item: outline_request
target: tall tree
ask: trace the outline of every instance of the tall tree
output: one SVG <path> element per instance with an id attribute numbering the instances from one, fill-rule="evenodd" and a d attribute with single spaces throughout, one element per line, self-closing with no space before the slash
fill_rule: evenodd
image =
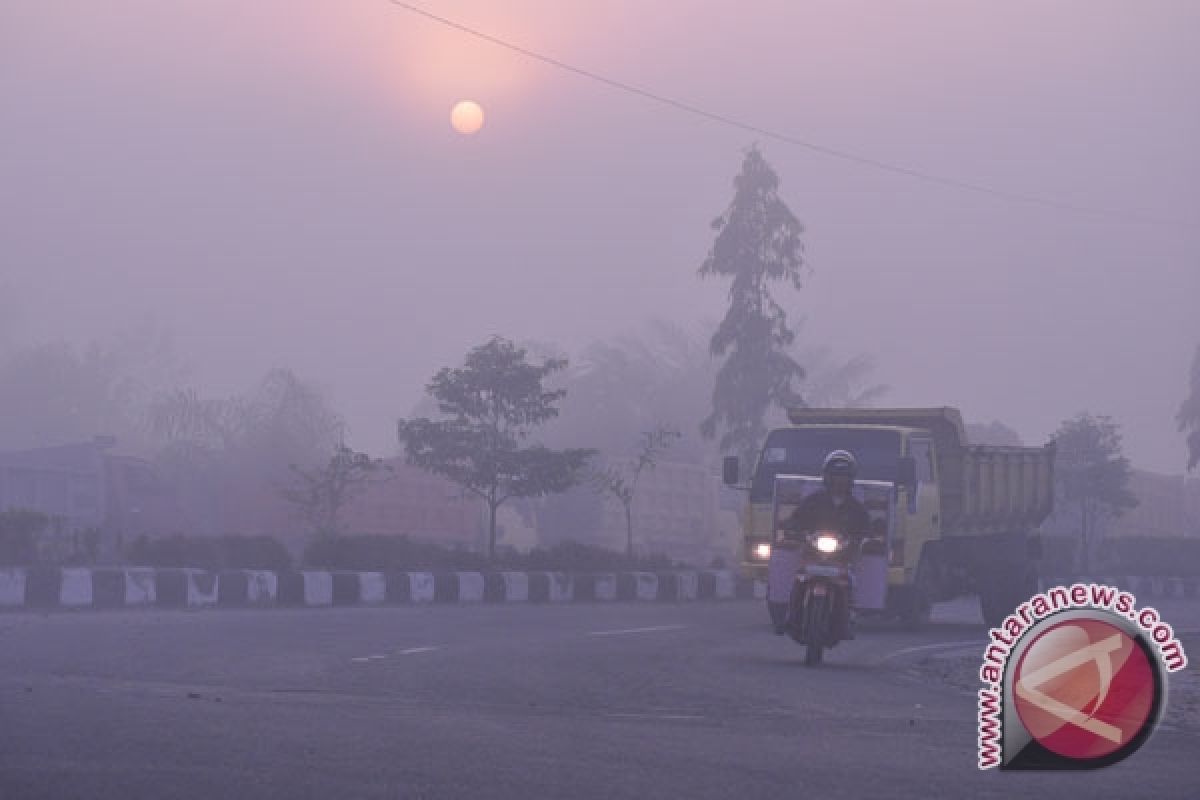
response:
<path id="1" fill-rule="evenodd" d="M 1080 565 L 1085 574 L 1090 571 L 1092 550 L 1101 524 L 1106 518 L 1118 517 L 1127 510 L 1137 506 L 1138 502 L 1128 486 L 1131 473 L 1129 461 L 1122 453 L 1121 437 L 1118 427 L 1109 417 L 1082 413 L 1063 422 L 1055 436 L 1057 450 L 1055 469 L 1059 499 L 1063 504 L 1076 510 L 1079 514 L 1080 550 Z"/>
<path id="2" fill-rule="evenodd" d="M 529 441 L 535 429 L 558 414 L 557 405 L 566 394 L 566 389 L 548 390 L 542 385 L 549 376 L 567 367 L 566 359 L 552 358 L 537 364 L 527 363 L 525 350 L 498 336 L 468 352 L 463 368 L 441 368 L 426 388 L 445 418 L 437 421 L 422 417 L 398 421 L 398 435 L 409 463 L 445 477 L 486 501 L 488 511 L 488 558 L 494 558 L 496 541 L 496 512 L 504 502 L 513 497 L 538 497 L 561 492 L 580 482 L 593 451 L 579 448 L 556 450 Z"/>
<path id="3" fill-rule="evenodd" d="M 765 418 L 770 408 L 801 404 L 802 400 L 793 383 L 803 379 L 805 372 L 789 351 L 796 337 L 788 325 L 784 309 L 772 293 L 771 283 L 782 282 L 799 290 L 803 266 L 802 225 L 778 195 L 779 178 L 755 146 L 746 152 L 741 172 L 734 181 L 735 195 L 728 209 L 711 224 L 718 234 L 699 272 L 702 277 L 715 276 L 731 279 L 728 310 L 709 343 L 712 356 L 725 359 L 718 370 L 712 394 L 712 410 L 701 426 L 702 435 L 713 439 L 721 429 L 720 448 L 749 458 L 765 434 Z"/>
<path id="4" fill-rule="evenodd" d="M 622 506 L 625 518 L 627 538 L 626 545 L 626 557 L 632 562 L 634 554 L 633 543 L 634 538 L 632 509 L 641 475 L 646 468 L 653 469 L 660 454 L 670 447 L 671 443 L 680 437 L 680 432 L 659 424 L 654 430 L 643 432 L 639 439 L 636 457 L 626 466 L 609 465 L 592 472 L 590 478 L 598 490 L 615 498 Z"/>
<path id="5" fill-rule="evenodd" d="M 1177 416 L 1177 421 L 1181 432 L 1189 432 L 1186 440 L 1188 451 L 1188 471 L 1194 469 L 1200 462 L 1200 346 L 1198 346 L 1192 362 L 1190 374 L 1190 393 L 1183 403 Z"/>
<path id="6" fill-rule="evenodd" d="M 153 393 L 164 386 L 172 384 L 181 372 L 166 331 L 152 323 L 142 323 L 81 347 L 63 342 L 8 346 L 0 339 L 0 435 L 0 449 L 22 449 L 84 441 L 101 434 L 114 434 L 124 450 L 141 451 L 147 446 L 142 414 Z M 0 295 L 0 315 L 4 314 L 2 294 Z"/>
<path id="7" fill-rule="evenodd" d="M 331 538 L 341 534 L 341 512 L 350 501 L 372 482 L 386 477 L 392 470 L 379 459 L 375 459 L 340 443 L 326 464 L 316 469 L 307 469 L 297 465 L 290 465 L 297 481 L 283 491 L 285 499 L 296 506 L 318 537 Z"/>

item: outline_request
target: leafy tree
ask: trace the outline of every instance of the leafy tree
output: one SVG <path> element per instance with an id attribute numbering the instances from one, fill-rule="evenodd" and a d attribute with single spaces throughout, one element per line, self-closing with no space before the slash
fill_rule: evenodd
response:
<path id="1" fill-rule="evenodd" d="M 365 453 L 357 452 L 341 442 L 326 464 L 317 469 L 307 469 L 291 464 L 297 483 L 284 489 L 284 498 L 297 507 L 319 537 L 335 537 L 341 533 L 340 516 L 347 503 L 371 483 L 391 472 L 391 468 L 384 464 L 382 459 L 373 459 Z"/>
<path id="2" fill-rule="evenodd" d="M 694 463 L 716 462 L 717 451 L 700 433 L 701 423 L 710 412 L 710 397 L 719 365 L 709 354 L 708 341 L 716 327 L 715 321 L 687 328 L 664 320 L 651 320 L 634 333 L 588 344 L 564 373 L 562 383 L 570 390 L 558 417 L 546 426 L 546 442 L 555 444 L 575 443 L 604 448 L 607 455 L 637 457 L 638 432 L 652 429 L 661 419 L 673 421 L 680 435 L 671 448 L 677 458 Z M 876 401 L 889 387 L 870 381 L 874 362 L 864 354 L 842 361 L 826 346 L 796 349 L 796 358 L 807 365 L 803 387 L 812 404 L 836 407 L 866 406 Z M 785 411 L 777 410 L 770 424 L 787 424 Z M 547 505 L 558 505 L 554 498 Z"/>
<path id="3" fill-rule="evenodd" d="M 1071 419 L 1064 421 L 1054 437 L 1057 445 L 1055 470 L 1059 498 L 1064 505 L 1078 510 L 1080 523 L 1080 556 L 1082 569 L 1086 573 L 1090 570 L 1091 552 L 1100 525 L 1105 518 L 1118 517 L 1139 503 L 1128 486 L 1131 471 L 1128 459 L 1122 454 L 1121 437 L 1117 425 L 1108 417 L 1081 413 Z"/>
<path id="4" fill-rule="evenodd" d="M 838 360 L 827 345 L 802 349 L 796 354 L 797 361 L 805 364 L 804 393 L 808 404 L 815 407 L 838 408 L 862 408 L 869 407 L 889 391 L 889 387 L 884 384 L 870 382 L 870 376 L 875 368 L 875 361 L 871 356 L 863 354 L 856 355 L 845 361 Z"/>
<path id="5" fill-rule="evenodd" d="M 681 458 L 699 463 L 710 456 L 711 445 L 699 436 L 699 427 L 707 412 L 706 394 L 710 392 L 715 371 L 702 335 L 667 322 L 654 320 L 635 333 L 587 345 L 563 376 L 563 385 L 569 389 L 560 417 L 547 425 L 547 441 L 583 444 L 603 448 L 608 456 L 637 456 L 638 432 L 652 429 L 660 420 L 678 421 L 679 437 L 674 448 Z"/>
<path id="6" fill-rule="evenodd" d="M 679 432 L 661 425 L 652 430 L 641 433 L 636 458 L 626 467 L 611 465 L 593 471 L 589 477 L 599 491 L 613 496 L 622 505 L 626 523 L 626 557 L 633 560 L 633 527 L 632 508 L 641 474 L 646 469 L 655 467 L 658 455 L 670 447 L 672 441 L 681 437 Z"/>
<path id="7" fill-rule="evenodd" d="M 1192 362 L 1190 374 L 1190 395 L 1183 403 L 1177 416 L 1177 421 L 1181 432 L 1190 431 L 1186 439 L 1188 451 L 1188 471 L 1194 469 L 1200 462 L 1200 346 L 1198 346 Z"/>
<path id="8" fill-rule="evenodd" d="M 724 359 L 717 373 L 712 394 L 712 411 L 700 427 L 705 437 L 714 438 L 718 429 L 723 431 L 720 441 L 721 450 L 734 451 L 748 458 L 765 434 L 764 418 L 772 405 L 784 407 L 801 404 L 801 397 L 792 385 L 806 374 L 789 351 L 796 335 L 788 326 L 784 310 L 772 293 L 770 283 L 782 281 L 799 290 L 803 265 L 801 235 L 804 228 L 778 195 L 779 178 L 755 147 L 745 154 L 741 174 L 734 180 L 735 196 L 725 213 L 711 224 L 718 233 L 712 248 L 699 270 L 701 277 L 716 276 L 731 278 L 728 310 L 709 343 L 712 356 Z"/>
<path id="9" fill-rule="evenodd" d="M 579 448 L 555 450 L 528 442 L 535 428 L 558 415 L 557 403 L 567 394 L 565 389 L 548 390 L 542 385 L 549 376 L 567 367 L 566 359 L 550 358 L 537 365 L 526 362 L 526 351 L 498 336 L 468 352 L 463 368 L 442 368 L 426 387 L 445 417 L 439 421 L 421 417 L 398 421 L 398 435 L 409 463 L 445 477 L 486 501 L 488 509 L 488 558 L 495 558 L 497 509 L 509 498 L 536 497 L 562 492 L 579 482 L 593 450 Z"/>

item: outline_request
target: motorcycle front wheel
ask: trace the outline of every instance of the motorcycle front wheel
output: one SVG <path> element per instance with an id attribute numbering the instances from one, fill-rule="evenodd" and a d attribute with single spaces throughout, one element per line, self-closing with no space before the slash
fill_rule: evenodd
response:
<path id="1" fill-rule="evenodd" d="M 824 646 L 826 641 L 830 618 L 829 595 L 810 595 L 806 604 L 805 627 L 805 637 L 806 643 L 805 666 L 816 666 L 822 662 Z"/>

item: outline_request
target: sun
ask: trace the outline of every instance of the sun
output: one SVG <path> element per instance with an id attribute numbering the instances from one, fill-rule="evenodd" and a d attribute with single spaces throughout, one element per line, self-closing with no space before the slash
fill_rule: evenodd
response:
<path id="1" fill-rule="evenodd" d="M 484 120 L 484 112 L 480 105 L 473 101 L 466 100 L 456 103 L 451 113 L 451 125 L 458 132 L 465 135 L 475 134 L 482 128 Z"/>

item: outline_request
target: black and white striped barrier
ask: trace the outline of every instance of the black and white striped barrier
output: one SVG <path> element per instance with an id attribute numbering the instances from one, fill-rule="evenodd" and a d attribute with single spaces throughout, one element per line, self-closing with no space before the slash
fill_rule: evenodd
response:
<path id="1" fill-rule="evenodd" d="M 765 598 L 764 581 L 744 579 L 729 570 L 589 573 L 496 571 L 378 572 L 229 570 L 219 572 L 180 568 L 69 568 L 0 568 L 0 609 L 159 607 L 172 608 L 293 606 L 300 607 L 445 603 L 686 602 Z"/>

